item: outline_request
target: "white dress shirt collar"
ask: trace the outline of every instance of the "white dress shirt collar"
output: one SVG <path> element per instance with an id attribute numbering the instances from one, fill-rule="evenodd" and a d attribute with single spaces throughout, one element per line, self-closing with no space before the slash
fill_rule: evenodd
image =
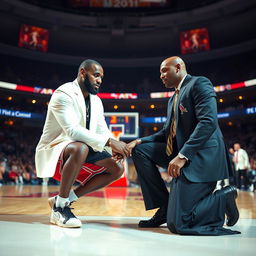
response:
<path id="1" fill-rule="evenodd" d="M 180 89 L 182 85 L 182 84 L 184 81 L 187 75 L 185 75 L 180 82 L 177 88 L 177 90 L 181 91 L 180 90 Z"/>

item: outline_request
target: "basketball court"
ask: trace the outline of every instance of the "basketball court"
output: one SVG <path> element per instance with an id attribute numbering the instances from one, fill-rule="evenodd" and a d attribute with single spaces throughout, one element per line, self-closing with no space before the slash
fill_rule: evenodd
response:
<path id="1" fill-rule="evenodd" d="M 58 186 L 33 186 L 11 185 L 0 187 L 0 239 L 1 256 L 18 255 L 53 255 L 57 256 L 76 255 L 104 255 L 109 256 L 120 255 L 124 256 L 147 255 L 177 255 L 181 256 L 202 254 L 206 256 L 237 255 L 246 254 L 247 256 L 254 255 L 256 247 L 252 239 L 256 239 L 256 195 L 252 192 L 239 192 L 238 204 L 240 211 L 240 219 L 233 229 L 241 231 L 241 235 L 213 237 L 183 236 L 170 233 L 165 223 L 159 228 L 142 229 L 138 227 L 138 223 L 141 219 L 153 217 L 155 210 L 145 211 L 142 194 L 139 187 L 129 187 L 129 176 L 135 171 L 132 163 L 125 161 L 125 172 L 123 176 L 108 187 L 89 194 L 79 199 L 74 205 L 74 214 L 82 220 L 82 228 L 74 229 L 62 228 L 49 223 L 51 209 L 48 204 L 47 199 L 52 196 L 58 194 Z M 110 130 L 116 139 L 132 139 L 138 137 L 138 113 L 106 113 L 105 117 Z"/>
<path id="2" fill-rule="evenodd" d="M 231 255 L 245 255 L 250 256 L 255 255 L 256 222 L 256 195 L 252 192 L 239 192 L 238 203 L 240 214 L 240 219 L 233 229 L 241 231 L 241 235 L 213 237 L 183 236 L 170 233 L 165 224 L 159 228 L 145 229 L 138 228 L 137 224 L 141 219 L 151 217 L 155 211 L 145 211 L 143 200 L 140 188 L 116 187 L 108 187 L 90 194 L 81 198 L 74 205 L 74 212 L 83 222 L 82 228 L 76 229 L 62 228 L 49 223 L 50 209 L 46 199 L 58 193 L 58 186 L 17 186 L 13 185 L 0 187 L 0 240 L 1 256 L 18 255 L 53 255 L 57 256 L 76 255 L 125 255 L 177 255 L 181 256 L 202 254 L 206 256 Z"/>

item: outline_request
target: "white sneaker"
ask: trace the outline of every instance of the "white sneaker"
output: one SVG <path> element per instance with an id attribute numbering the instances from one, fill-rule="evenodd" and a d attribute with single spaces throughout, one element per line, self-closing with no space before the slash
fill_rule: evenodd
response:
<path id="1" fill-rule="evenodd" d="M 48 202 L 51 209 L 53 209 L 54 204 L 56 203 L 57 197 L 58 196 L 56 196 L 48 198 Z"/>
<path id="2" fill-rule="evenodd" d="M 57 207 L 54 203 L 52 210 L 50 221 L 53 224 L 55 224 L 61 227 L 73 228 L 77 228 L 82 226 L 82 224 L 80 220 L 71 212 L 71 208 L 68 206 L 63 207 L 65 208 Z"/>

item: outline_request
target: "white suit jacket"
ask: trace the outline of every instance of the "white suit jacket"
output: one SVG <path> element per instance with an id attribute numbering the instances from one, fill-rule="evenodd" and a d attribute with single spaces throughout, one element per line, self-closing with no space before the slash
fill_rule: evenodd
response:
<path id="1" fill-rule="evenodd" d="M 35 160 L 37 176 L 40 177 L 52 177 L 54 174 L 57 162 L 62 151 L 70 142 L 78 141 L 83 142 L 90 146 L 93 150 L 102 152 L 108 139 L 113 136 L 109 130 L 105 121 L 103 107 L 101 99 L 98 96 L 90 94 L 91 106 L 90 129 L 86 129 L 86 107 L 83 95 L 78 83 L 76 79 L 72 82 L 66 83 L 62 85 L 56 90 L 52 96 L 48 106 L 48 109 L 42 135 L 36 149 Z"/>

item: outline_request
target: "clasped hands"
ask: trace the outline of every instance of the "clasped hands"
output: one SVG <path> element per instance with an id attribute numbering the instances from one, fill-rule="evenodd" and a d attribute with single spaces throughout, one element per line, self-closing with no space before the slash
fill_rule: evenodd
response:
<path id="1" fill-rule="evenodd" d="M 130 156 L 131 156 L 132 150 L 135 146 L 141 143 L 139 139 L 131 141 L 130 143 L 126 144 L 126 143 L 122 141 L 118 141 L 110 138 L 109 143 L 110 148 L 111 146 L 112 151 L 113 159 L 119 162 L 121 162 L 126 158 Z"/>
<path id="2" fill-rule="evenodd" d="M 110 139 L 110 145 L 109 145 L 112 149 L 113 155 L 113 159 L 119 162 L 121 162 L 126 158 L 130 156 L 131 156 L 132 150 L 135 146 L 141 143 L 141 140 L 139 139 L 134 140 L 127 144 L 125 142 L 119 141 L 112 139 Z M 186 164 L 186 159 L 180 158 L 178 155 L 170 161 L 168 167 L 168 173 L 171 177 L 176 178 L 180 175 L 180 171 L 182 167 Z"/>

